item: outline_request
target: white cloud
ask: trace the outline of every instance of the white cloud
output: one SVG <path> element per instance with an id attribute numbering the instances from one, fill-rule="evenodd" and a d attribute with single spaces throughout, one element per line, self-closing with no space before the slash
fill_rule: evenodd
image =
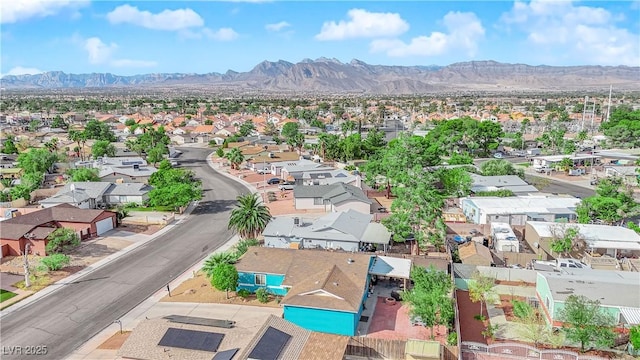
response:
<path id="1" fill-rule="evenodd" d="M 118 48 L 118 44 L 114 43 L 107 44 L 97 37 L 93 37 L 86 39 L 82 39 L 79 35 L 74 34 L 72 41 L 77 44 L 78 43 L 82 44 L 83 49 L 87 52 L 89 62 L 96 65 L 105 64 L 114 67 L 138 68 L 143 67 L 153 67 L 157 65 L 157 62 L 152 61 L 125 59 L 114 58 L 114 55 Z"/>
<path id="2" fill-rule="evenodd" d="M 278 32 L 292 25 L 285 21 L 281 21 L 281 22 L 270 24 L 265 25 L 265 29 L 269 31 Z"/>
<path id="3" fill-rule="evenodd" d="M 385 52 L 389 56 L 395 57 L 414 56 L 432 56 L 441 55 L 453 50 L 465 51 L 470 56 L 474 56 L 477 49 L 477 42 L 484 37 L 485 31 L 480 21 L 474 13 L 450 12 L 444 16 L 442 22 L 447 31 L 445 32 L 433 32 L 427 36 L 419 36 L 412 39 L 407 43 L 399 39 L 377 39 L 371 42 L 370 47 L 370 52 Z"/>
<path id="4" fill-rule="evenodd" d="M 117 44 L 113 43 L 108 45 L 103 42 L 100 38 L 96 37 L 92 37 L 85 40 L 84 43 L 84 49 L 88 54 L 89 59 L 88 59 L 91 64 L 101 64 L 109 62 L 113 53 L 117 48 Z"/>
<path id="5" fill-rule="evenodd" d="M 24 67 L 20 66 L 16 66 L 8 71 L 7 73 L 1 75 L 0 77 L 2 77 L 10 75 L 14 76 L 25 75 L 33 75 L 42 73 L 45 72 L 41 70 L 36 68 Z"/>
<path id="6" fill-rule="evenodd" d="M 501 24 L 506 25 L 510 30 L 515 29 L 525 33 L 529 42 L 539 50 L 560 55 L 563 59 L 567 59 L 586 64 L 617 65 L 628 65 L 637 66 L 640 62 L 640 49 L 639 34 L 618 26 L 617 22 L 625 18 L 623 14 L 613 14 L 604 8 L 591 6 L 577 6 L 569 1 L 552 2 L 533 0 L 529 3 L 515 2 L 512 9 L 501 16 Z"/>
<path id="7" fill-rule="evenodd" d="M 126 23 L 154 30 L 161 30 L 174 31 L 196 27 L 200 27 L 204 25 L 204 21 L 200 15 L 191 9 L 187 8 L 183 9 L 171 10 L 167 9 L 155 14 L 148 11 L 142 11 L 131 5 L 126 4 L 117 7 L 112 11 L 107 14 L 108 21 L 113 24 L 119 24 Z"/>
<path id="8" fill-rule="evenodd" d="M 316 39 L 321 41 L 332 40 L 341 40 L 353 38 L 363 38 L 392 37 L 402 34 L 409 30 L 409 24 L 397 13 L 379 13 L 371 12 L 361 9 L 350 9 L 347 14 L 350 20 L 337 22 L 333 21 L 325 22 L 322 27 L 320 33 L 315 36 Z"/>
<path id="9" fill-rule="evenodd" d="M 235 40 L 240 35 L 231 28 L 221 28 L 216 31 L 206 28 L 201 31 L 205 36 L 211 39 L 218 41 L 230 41 Z"/>
<path id="10" fill-rule="evenodd" d="M 183 30 L 179 32 L 179 36 L 183 39 L 196 39 L 207 38 L 218 41 L 231 41 L 236 39 L 240 36 L 236 31 L 231 28 L 221 28 L 217 30 L 213 30 L 209 28 L 204 28 L 198 31 L 194 31 L 187 29 Z"/>
<path id="11" fill-rule="evenodd" d="M 4 0 L 0 2 L 0 23 L 14 23 L 32 18 L 40 18 L 54 15 L 67 8 L 76 10 L 89 4 L 88 0 Z"/>

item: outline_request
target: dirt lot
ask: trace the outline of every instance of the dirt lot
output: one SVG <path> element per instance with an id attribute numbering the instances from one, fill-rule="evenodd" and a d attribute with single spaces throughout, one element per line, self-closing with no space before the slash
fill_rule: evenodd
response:
<path id="1" fill-rule="evenodd" d="M 100 345 L 99 344 L 98 349 L 112 350 L 116 350 L 120 349 L 131 333 L 130 331 L 123 331 L 122 333 L 118 332 L 116 333 Z"/>
<path id="2" fill-rule="evenodd" d="M 281 307 L 273 296 L 268 303 L 264 304 L 259 302 L 253 294 L 245 300 L 237 296 L 235 292 L 229 292 L 229 299 L 226 299 L 226 295 L 224 291 L 219 291 L 213 288 L 204 274 L 200 273 L 194 278 L 189 279 L 176 288 L 171 290 L 171 297 L 166 296 L 159 301 L 165 302 L 181 302 L 204 303 L 216 303 L 258 306 L 275 307 Z"/>

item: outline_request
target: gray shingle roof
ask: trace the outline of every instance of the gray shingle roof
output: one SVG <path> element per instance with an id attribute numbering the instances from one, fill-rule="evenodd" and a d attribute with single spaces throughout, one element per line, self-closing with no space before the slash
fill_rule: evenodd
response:
<path id="1" fill-rule="evenodd" d="M 294 187 L 294 198 L 322 198 L 326 200 L 330 200 L 333 205 L 352 200 L 356 200 L 370 204 L 371 202 L 362 190 L 355 186 L 342 183 L 336 183 L 329 185 L 320 185 L 300 186 Z"/>
<path id="2" fill-rule="evenodd" d="M 125 183 L 123 184 L 116 184 L 107 191 L 105 195 L 120 196 L 133 196 L 142 195 L 147 193 L 152 190 L 152 187 L 142 183 Z"/>

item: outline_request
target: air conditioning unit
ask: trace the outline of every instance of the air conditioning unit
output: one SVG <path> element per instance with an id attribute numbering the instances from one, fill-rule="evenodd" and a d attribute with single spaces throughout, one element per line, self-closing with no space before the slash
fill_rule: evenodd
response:
<path id="1" fill-rule="evenodd" d="M 296 217 L 294 219 L 293 217 L 294 225 L 298 226 L 302 225 L 301 224 L 300 218 Z"/>

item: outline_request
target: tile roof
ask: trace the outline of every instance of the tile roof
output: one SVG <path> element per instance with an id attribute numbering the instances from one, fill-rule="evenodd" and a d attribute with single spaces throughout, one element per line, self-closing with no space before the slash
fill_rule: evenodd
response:
<path id="1" fill-rule="evenodd" d="M 360 305 L 360 301 L 364 295 L 366 282 L 372 255 L 365 254 L 307 250 L 300 250 L 258 247 L 251 247 L 236 264 L 237 271 L 260 273 L 285 274 L 283 285 L 292 287 L 282 301 L 282 305 L 287 305 L 328 309 L 351 312 L 358 312 Z"/>
<path id="2" fill-rule="evenodd" d="M 311 332 L 301 353 L 299 359 L 304 360 L 342 360 L 350 337 L 316 332 Z"/>
<path id="3" fill-rule="evenodd" d="M 72 205 L 66 204 L 60 204 L 55 206 L 8 219 L 2 222 L 2 231 L 0 236 L 5 239 L 9 239 L 18 240 L 34 228 L 47 223 L 55 222 L 89 223 L 105 212 L 115 215 L 115 213 L 103 210 L 84 209 L 80 209 Z"/>

